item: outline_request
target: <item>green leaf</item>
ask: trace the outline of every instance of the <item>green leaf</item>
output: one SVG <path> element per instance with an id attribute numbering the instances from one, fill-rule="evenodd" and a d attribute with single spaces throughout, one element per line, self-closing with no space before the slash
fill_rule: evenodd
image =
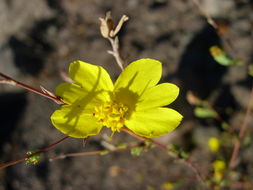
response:
<path id="1" fill-rule="evenodd" d="M 222 129 L 227 130 L 229 126 L 230 125 L 226 122 L 222 122 L 221 125 Z"/>
<path id="2" fill-rule="evenodd" d="M 139 156 L 144 152 L 144 148 L 142 147 L 134 147 L 136 148 L 132 148 L 131 151 L 131 155 L 135 156 Z"/>
<path id="3" fill-rule="evenodd" d="M 121 149 L 122 147 L 122 149 L 127 147 L 127 144 L 125 143 L 121 143 L 116 146 L 116 147 Z"/>
<path id="4" fill-rule="evenodd" d="M 197 107 L 194 109 L 194 113 L 196 117 L 203 118 L 216 118 L 217 116 L 217 112 L 216 112 L 213 110 L 206 108 L 201 107 Z"/>
<path id="5" fill-rule="evenodd" d="M 224 186 L 228 184 L 228 180 L 226 179 L 222 179 L 220 183 L 221 186 Z"/>
<path id="6" fill-rule="evenodd" d="M 169 147 L 170 150 L 176 153 L 177 153 L 180 158 L 188 158 L 189 156 L 189 154 L 183 150 L 183 148 L 181 146 L 173 144 L 172 143 Z"/>
<path id="7" fill-rule="evenodd" d="M 227 66 L 232 65 L 233 61 L 227 54 L 222 54 L 222 55 L 215 57 L 214 58 L 215 61 L 220 64 L 224 66 Z"/>
<path id="8" fill-rule="evenodd" d="M 37 165 L 41 156 L 41 154 L 36 154 L 32 156 L 26 159 L 25 158 L 26 164 L 34 164 L 35 165 L 36 163 Z M 27 153 L 27 155 L 31 155 L 37 152 L 35 151 L 27 151 L 26 155 Z"/>
<path id="9" fill-rule="evenodd" d="M 144 141 L 144 145 L 143 149 L 144 147 L 146 152 L 147 151 L 151 149 L 153 145 L 154 144 L 148 141 Z"/>
<path id="10" fill-rule="evenodd" d="M 210 53 L 216 62 L 220 64 L 221 65 L 225 66 L 238 65 L 242 65 L 245 63 L 240 60 L 237 60 L 233 58 L 227 53 L 220 48 L 221 47 L 215 46 L 211 46 L 209 49 Z"/>
<path id="11" fill-rule="evenodd" d="M 102 150 L 101 152 L 100 150 L 100 155 L 105 155 L 109 153 L 109 151 L 107 150 Z"/>
<path id="12" fill-rule="evenodd" d="M 245 135 L 244 139 L 243 140 L 243 144 L 244 146 L 248 146 L 251 145 L 252 141 L 252 139 L 251 135 Z"/>
<path id="13" fill-rule="evenodd" d="M 248 67 L 248 73 L 252 78 L 253 76 L 253 64 L 250 64 Z"/>
<path id="14" fill-rule="evenodd" d="M 175 152 L 179 153 L 177 152 L 181 151 L 182 148 L 178 145 L 172 144 L 170 144 L 169 147 L 170 150 L 174 152 Z"/>
<path id="15" fill-rule="evenodd" d="M 183 151 L 181 151 L 179 155 L 181 157 L 179 158 L 184 158 L 185 159 L 189 157 L 189 154 Z"/>

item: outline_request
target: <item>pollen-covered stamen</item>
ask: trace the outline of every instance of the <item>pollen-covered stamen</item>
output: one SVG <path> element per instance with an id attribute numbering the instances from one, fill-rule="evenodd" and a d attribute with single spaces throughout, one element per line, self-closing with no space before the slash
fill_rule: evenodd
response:
<path id="1" fill-rule="evenodd" d="M 105 126 L 112 129 L 113 132 L 121 130 L 119 129 L 124 126 L 125 119 L 128 109 L 129 108 L 121 103 L 113 102 L 106 102 L 102 104 L 97 106 L 96 106 L 93 114 L 95 118 L 97 118 L 99 122 L 101 122 L 103 126 Z"/>

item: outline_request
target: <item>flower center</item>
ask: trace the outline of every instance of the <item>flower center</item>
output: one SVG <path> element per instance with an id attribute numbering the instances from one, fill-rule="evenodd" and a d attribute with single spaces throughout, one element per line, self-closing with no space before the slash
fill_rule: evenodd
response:
<path id="1" fill-rule="evenodd" d="M 106 102 L 100 105 L 95 107 L 95 112 L 94 110 L 93 116 L 98 119 L 99 122 L 103 124 L 101 125 L 108 127 L 109 129 L 110 127 L 113 132 L 121 130 L 119 129 L 124 126 L 125 119 L 128 109 L 129 108 L 121 103 L 113 102 L 113 101 L 111 102 Z"/>

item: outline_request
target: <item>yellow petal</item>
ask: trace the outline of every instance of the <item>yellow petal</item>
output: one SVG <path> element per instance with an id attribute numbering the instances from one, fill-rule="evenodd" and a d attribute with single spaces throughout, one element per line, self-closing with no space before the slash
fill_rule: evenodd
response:
<path id="1" fill-rule="evenodd" d="M 163 83 L 156 86 L 150 88 L 145 91 L 138 101 L 136 108 L 138 110 L 150 109 L 151 108 L 163 106 L 167 105 L 174 101 L 177 97 L 179 93 L 179 88 L 175 85 L 171 83 Z"/>
<path id="2" fill-rule="evenodd" d="M 156 109 L 152 109 L 143 111 L 134 112 L 131 116 L 130 119 L 125 122 L 127 128 L 128 128 L 138 135 L 150 138 L 157 137 L 168 133 L 174 130 L 180 123 L 182 119 L 182 115 L 180 114 L 176 111 L 172 109 L 166 108 L 154 108 Z"/>
<path id="3" fill-rule="evenodd" d="M 63 99 L 64 103 L 70 104 L 81 98 L 82 96 L 87 95 L 87 90 L 81 88 L 79 85 L 71 83 L 62 83 L 56 87 L 55 92 L 56 96 L 57 96 Z"/>
<path id="4" fill-rule="evenodd" d="M 54 112 L 51 117 L 52 124 L 59 130 L 63 133 L 69 136 L 77 138 L 84 138 L 88 136 L 95 135 L 99 133 L 102 127 L 97 121 L 95 117 L 93 117 L 92 113 L 83 111 L 82 108 L 74 106 L 64 105 L 59 109 Z"/>
<path id="5" fill-rule="evenodd" d="M 127 89 L 132 92 L 137 94 L 139 97 L 144 91 L 144 90 L 148 88 L 157 84 L 161 77 L 162 69 L 161 62 L 158 61 L 153 59 L 140 59 L 128 65 L 123 71 L 117 80 L 115 84 L 115 92 L 119 91 L 122 89 Z"/>
<path id="6" fill-rule="evenodd" d="M 87 89 L 83 88 L 77 84 L 69 83 L 61 83 L 61 84 L 57 86 L 55 90 L 55 94 L 63 100 L 65 104 L 71 104 L 79 101 L 81 105 L 81 103 L 85 104 L 89 102 L 90 101 L 97 101 L 99 100 L 108 101 L 110 100 L 110 96 L 108 92 L 107 94 L 107 91 L 98 92 L 100 91 L 87 91 Z"/>
<path id="7" fill-rule="evenodd" d="M 107 71 L 100 66 L 90 64 L 85 62 L 79 61 L 75 61 L 70 64 L 69 70 L 69 74 L 72 80 L 79 84 L 83 88 L 88 91 L 112 91 L 113 89 L 113 84 L 111 79 Z"/>

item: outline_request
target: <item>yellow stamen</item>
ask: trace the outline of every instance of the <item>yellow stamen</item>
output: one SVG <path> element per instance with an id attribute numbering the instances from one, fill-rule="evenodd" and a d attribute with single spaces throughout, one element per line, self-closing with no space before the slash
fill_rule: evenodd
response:
<path id="1" fill-rule="evenodd" d="M 110 127 L 113 132 L 121 130 L 119 129 L 124 126 L 125 119 L 128 109 L 129 108 L 121 103 L 113 102 L 113 101 L 111 102 L 106 102 L 100 105 L 95 107 L 94 111 L 93 116 L 98 119 L 99 122 L 103 124 L 101 125 L 108 127 L 109 129 Z"/>

